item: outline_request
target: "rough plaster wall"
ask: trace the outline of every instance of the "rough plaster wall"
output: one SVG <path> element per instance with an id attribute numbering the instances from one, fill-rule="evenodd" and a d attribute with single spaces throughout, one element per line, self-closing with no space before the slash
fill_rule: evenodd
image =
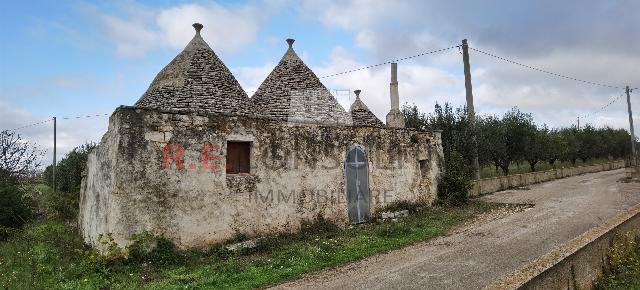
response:
<path id="1" fill-rule="evenodd" d="M 103 137 L 99 145 L 89 153 L 86 167 L 81 184 L 80 200 L 79 224 L 82 231 L 82 235 L 87 242 L 91 244 L 97 244 L 99 234 L 111 232 L 113 215 L 118 213 L 112 209 L 113 202 L 112 198 L 116 188 L 115 182 L 116 154 L 118 147 L 119 137 L 117 133 L 119 124 L 118 115 L 114 114 L 110 118 L 108 131 Z"/>
<path id="2" fill-rule="evenodd" d="M 109 230 L 120 245 L 126 245 L 131 235 L 148 229 L 170 237 L 181 247 L 200 246 L 226 240 L 240 233 L 250 235 L 296 231 L 304 221 L 314 221 L 319 215 L 338 224 L 348 224 L 344 174 L 344 160 L 347 148 L 355 144 L 363 145 L 369 157 L 370 207 L 373 213 L 387 203 L 398 200 L 432 202 L 435 198 L 436 180 L 442 160 L 442 152 L 439 133 L 365 127 L 296 125 L 264 119 L 223 116 L 201 116 L 166 113 L 132 108 L 119 108 L 112 118 L 121 128 L 116 135 L 110 128 L 99 148 L 89 159 L 89 169 L 83 194 L 82 212 L 88 212 L 97 207 L 108 209 L 106 213 L 86 214 L 82 223 L 85 239 L 94 244 L 100 230 Z M 227 140 L 251 141 L 251 175 L 227 175 L 224 170 Z M 184 170 L 179 170 L 174 162 L 169 162 L 171 168 L 163 169 L 163 147 L 168 144 L 176 144 L 184 149 Z M 218 168 L 202 169 L 202 148 L 204 144 L 219 145 L 209 152 L 217 157 L 208 162 Z M 118 186 L 102 185 L 95 181 L 113 173 Z M 428 160 L 429 166 L 426 176 L 422 177 L 418 160 Z M 115 152 L 115 161 L 104 161 L 106 152 Z"/>

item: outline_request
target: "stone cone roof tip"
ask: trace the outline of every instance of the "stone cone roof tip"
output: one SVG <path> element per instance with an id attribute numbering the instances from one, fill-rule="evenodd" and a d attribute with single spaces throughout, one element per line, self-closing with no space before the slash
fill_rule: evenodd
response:
<path id="1" fill-rule="evenodd" d="M 313 72 L 300 58 L 293 48 L 294 39 L 287 39 L 288 49 L 276 66 L 262 83 L 254 94 L 251 99 L 253 105 L 256 110 L 265 116 L 283 120 L 317 123 L 335 123 L 344 125 L 351 124 L 350 116 Z"/>
<path id="2" fill-rule="evenodd" d="M 195 22 L 193 26 L 196 32 L 194 36 L 181 53 L 176 56 L 171 62 L 160 71 L 141 98 L 136 102 L 135 106 L 188 112 L 197 111 L 202 111 L 210 113 L 222 113 L 247 115 L 253 113 L 249 98 L 236 79 L 229 70 L 200 35 L 203 25 Z"/>
<path id="3" fill-rule="evenodd" d="M 361 90 L 355 90 L 356 99 L 352 104 L 349 111 L 351 115 L 353 121 L 353 125 L 358 126 L 366 126 L 383 127 L 384 125 L 369 109 L 366 105 L 360 98 L 360 94 Z"/>

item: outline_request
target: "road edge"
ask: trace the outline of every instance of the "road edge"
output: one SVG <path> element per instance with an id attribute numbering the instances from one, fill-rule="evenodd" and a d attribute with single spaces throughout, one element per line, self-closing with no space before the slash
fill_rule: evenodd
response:
<path id="1" fill-rule="evenodd" d="M 616 234 L 628 232 L 632 230 L 640 230 L 640 203 L 622 213 L 608 220 L 603 224 L 588 231 L 568 242 L 562 246 L 526 265 L 522 268 L 504 277 L 495 283 L 484 288 L 486 289 L 592 289 L 595 283 L 604 273 L 608 266 L 608 260 L 607 253 Z"/>

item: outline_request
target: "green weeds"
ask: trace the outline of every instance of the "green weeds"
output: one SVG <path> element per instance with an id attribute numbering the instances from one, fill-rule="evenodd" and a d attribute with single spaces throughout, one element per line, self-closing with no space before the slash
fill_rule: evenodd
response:
<path id="1" fill-rule="evenodd" d="M 300 233 L 266 237 L 258 240 L 257 248 L 236 252 L 229 251 L 220 244 L 203 249 L 179 250 L 167 239 L 144 232 L 134 238 L 135 242 L 128 247 L 128 251 L 121 251 L 115 246 L 110 248 L 108 255 L 101 255 L 84 245 L 73 225 L 62 220 L 37 220 L 27 225 L 5 242 L 0 242 L 0 285 L 5 289 L 169 289 L 180 288 L 197 289 L 228 288 L 243 289 L 264 287 L 299 277 L 303 274 L 361 259 L 371 255 L 399 248 L 445 234 L 452 228 L 483 212 L 493 209 L 499 205 L 475 202 L 462 207 L 430 207 L 394 222 L 377 222 L 349 227 L 342 229 L 325 220 L 320 219 L 305 225 Z M 112 244 L 106 234 L 103 238 L 107 247 Z"/>

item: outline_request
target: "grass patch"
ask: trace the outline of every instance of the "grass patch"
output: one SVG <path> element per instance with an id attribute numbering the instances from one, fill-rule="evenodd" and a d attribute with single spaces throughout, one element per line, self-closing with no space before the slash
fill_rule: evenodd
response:
<path id="1" fill-rule="evenodd" d="M 632 231 L 624 235 L 617 235 L 614 239 L 614 243 L 608 253 L 610 264 L 610 273 L 597 283 L 596 289 L 604 290 L 605 289 L 640 289 L 640 241 L 636 236 L 636 232 Z"/>
<path id="2" fill-rule="evenodd" d="M 374 254 L 388 251 L 446 234 L 450 229 L 467 221 L 479 214 L 501 206 L 501 205 L 474 201 L 462 207 L 431 207 L 395 222 L 366 224 L 340 229 L 323 221 L 306 225 L 302 233 L 268 237 L 259 240 L 258 248 L 238 253 L 230 252 L 220 245 L 204 249 L 195 249 L 170 252 L 160 260 L 172 262 L 160 262 L 158 257 L 152 256 L 110 260 L 105 260 L 84 245 L 75 228 L 71 224 L 56 220 L 38 220 L 29 224 L 7 241 L 0 243 L 0 285 L 5 289 L 167 289 L 184 288 L 195 289 L 228 288 L 243 289 L 264 287 L 299 277 L 303 274 L 361 259 Z"/>

